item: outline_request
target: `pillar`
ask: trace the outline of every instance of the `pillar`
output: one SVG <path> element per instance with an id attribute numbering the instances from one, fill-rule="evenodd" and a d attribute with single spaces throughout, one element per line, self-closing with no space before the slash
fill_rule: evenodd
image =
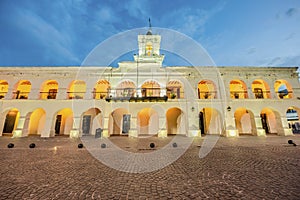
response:
<path id="1" fill-rule="evenodd" d="M 70 137 L 73 138 L 77 138 L 82 136 L 82 130 L 80 129 L 81 125 L 80 127 L 81 117 L 79 116 L 75 116 L 74 114 L 73 119 L 73 126 L 71 130 L 70 131 Z"/>
<path id="2" fill-rule="evenodd" d="M 288 124 L 287 117 L 285 116 L 281 116 L 281 120 L 283 129 L 283 132 L 282 133 L 278 133 L 280 134 L 278 135 L 289 136 L 293 135 L 292 129 L 288 127 L 290 126 Z"/>
<path id="3" fill-rule="evenodd" d="M 22 134 L 24 125 L 26 120 L 26 116 L 20 116 L 18 122 L 16 129 L 13 131 L 13 137 L 20 137 L 24 136 Z"/>
<path id="4" fill-rule="evenodd" d="M 187 136 L 190 137 L 201 137 L 201 133 L 198 126 L 199 126 L 199 118 L 198 113 L 200 112 L 197 112 L 196 105 L 192 105 L 194 104 L 191 105 L 186 107 L 187 119 L 186 127 L 188 127 Z"/>
<path id="5" fill-rule="evenodd" d="M 42 130 L 38 133 L 42 136 L 40 137 L 50 137 L 50 136 L 54 137 L 55 136 L 55 132 L 54 128 L 55 129 L 54 125 L 52 128 L 52 124 L 55 122 L 53 122 L 53 118 L 46 115 L 45 125 L 44 126 L 43 130 Z M 53 128 L 53 131 L 52 129 Z"/>
<path id="6" fill-rule="evenodd" d="M 129 137 L 138 137 L 137 124 L 137 117 L 132 115 L 131 116 L 130 124 Z"/>
<path id="7" fill-rule="evenodd" d="M 260 115 L 255 115 L 254 118 L 256 126 L 257 131 L 256 136 L 266 136 L 266 133 L 264 129 L 263 128 L 261 119 Z"/>

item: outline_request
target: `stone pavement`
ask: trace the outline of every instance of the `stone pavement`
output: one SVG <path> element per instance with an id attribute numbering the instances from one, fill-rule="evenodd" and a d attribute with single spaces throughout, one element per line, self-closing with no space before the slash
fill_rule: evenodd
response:
<path id="1" fill-rule="evenodd" d="M 267 137 L 257 137 L 245 136 L 237 138 L 220 138 L 215 146 L 207 156 L 201 159 L 199 157 L 199 145 L 203 144 L 204 138 L 196 138 L 185 154 L 173 163 L 162 169 L 156 171 L 144 173 L 129 173 L 115 170 L 105 165 L 91 155 L 85 148 L 81 149 L 76 147 L 82 140 L 63 137 L 49 138 L 45 139 L 37 137 L 17 138 L 0 137 L 0 199 L 300 199 L 300 136 L 300 134 L 292 137 L 271 136 Z M 111 137 L 110 141 L 122 148 L 132 152 L 149 152 L 149 143 L 153 141 L 156 145 L 154 152 L 170 142 L 171 137 L 165 139 L 159 138 L 151 138 L 135 139 L 124 137 Z M 299 146 L 295 147 L 287 144 L 288 139 L 293 139 Z M 15 147 L 11 149 L 6 147 L 9 142 L 15 143 Z M 36 144 L 36 148 L 30 150 L 29 145 L 32 141 Z"/>

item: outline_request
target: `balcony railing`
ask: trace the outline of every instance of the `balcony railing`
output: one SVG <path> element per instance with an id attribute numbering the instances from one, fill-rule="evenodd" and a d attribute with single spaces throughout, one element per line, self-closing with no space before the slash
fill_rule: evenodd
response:
<path id="1" fill-rule="evenodd" d="M 28 94 L 31 92 L 24 92 L 17 91 L 13 92 L 14 96 L 13 99 L 28 99 Z"/>
<path id="2" fill-rule="evenodd" d="M 45 99 L 56 99 L 57 92 L 40 92 L 40 96 L 44 96 L 44 94 L 48 95 L 46 96 L 47 98 Z"/>
<path id="3" fill-rule="evenodd" d="M 248 94 L 247 91 L 230 91 L 230 95 L 232 99 L 243 99 L 248 98 Z"/>
<path id="4" fill-rule="evenodd" d="M 198 90 L 198 98 L 201 99 L 216 99 L 217 97 L 217 91 L 202 92 L 201 91 L 199 92 Z"/>
<path id="5" fill-rule="evenodd" d="M 3 99 L 5 96 L 7 92 L 0 92 L 0 99 Z"/>
<path id="6" fill-rule="evenodd" d="M 69 100 L 70 99 L 83 99 L 86 92 L 67 92 Z"/>
<path id="7" fill-rule="evenodd" d="M 115 89 L 110 89 L 108 90 L 108 94 L 106 98 L 106 101 L 110 102 L 111 101 L 159 101 L 166 101 L 168 100 L 168 96 L 166 94 L 166 89 L 164 88 L 117 88 Z"/>
<path id="8" fill-rule="evenodd" d="M 253 92 L 256 99 L 264 99 L 269 98 L 270 94 L 270 91 L 260 91 L 258 92 Z"/>

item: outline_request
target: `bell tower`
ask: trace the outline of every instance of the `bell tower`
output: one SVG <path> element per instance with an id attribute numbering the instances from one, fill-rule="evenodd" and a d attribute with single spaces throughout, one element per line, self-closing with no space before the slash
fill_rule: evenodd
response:
<path id="1" fill-rule="evenodd" d="M 134 59 L 136 62 L 143 63 L 155 63 L 162 64 L 164 57 L 164 55 L 160 55 L 160 47 L 161 37 L 160 35 L 152 34 L 152 28 L 150 18 L 149 19 L 149 27 L 147 33 L 144 35 L 138 35 L 138 43 L 139 51 L 138 55 L 134 55 Z"/>

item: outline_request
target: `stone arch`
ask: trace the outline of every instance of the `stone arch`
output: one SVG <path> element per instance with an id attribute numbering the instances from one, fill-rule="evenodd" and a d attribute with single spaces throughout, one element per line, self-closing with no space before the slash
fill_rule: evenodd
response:
<path id="1" fill-rule="evenodd" d="M 5 117 L 2 133 L 3 134 L 5 134 L 12 135 L 14 131 L 17 127 L 19 121 L 20 115 L 19 109 L 13 108 L 4 113 Z"/>
<path id="2" fill-rule="evenodd" d="M 54 114 L 53 125 L 51 130 L 54 130 L 52 136 L 57 135 L 69 135 L 71 130 L 72 130 L 73 124 L 73 113 L 72 109 L 68 108 L 64 108 L 58 111 Z"/>
<path id="3" fill-rule="evenodd" d="M 208 108 L 203 108 L 199 113 L 199 128 L 202 134 L 220 135 L 223 133 L 224 127 L 223 121 L 220 113 L 218 110 L 213 108 L 207 107 Z"/>
<path id="4" fill-rule="evenodd" d="M 111 112 L 111 113 L 109 117 L 109 131 L 108 129 L 109 135 L 118 135 L 127 134 L 129 133 L 130 125 L 130 117 L 129 112 L 127 109 L 123 108 L 118 108 Z"/>
<path id="5" fill-rule="evenodd" d="M 93 96 L 94 99 L 105 99 L 108 95 L 108 94 L 110 91 L 111 86 L 109 81 L 104 79 L 100 79 L 102 80 L 98 80 L 94 87 Z"/>
<path id="6" fill-rule="evenodd" d="M 23 128 L 23 132 L 22 134 L 23 136 L 36 135 L 41 135 L 41 131 L 44 129 L 46 121 L 46 114 L 45 110 L 41 108 L 38 108 L 33 111 L 34 112 L 29 112 L 26 116 Z"/>
<path id="7" fill-rule="evenodd" d="M 235 122 L 236 127 L 239 133 L 239 135 L 245 134 L 246 135 L 257 135 L 257 131 L 255 121 L 254 115 L 252 111 L 248 109 L 244 108 L 237 108 L 234 114 Z"/>
<path id="8" fill-rule="evenodd" d="M 31 82 L 27 80 L 21 80 L 17 82 L 14 87 L 13 98 L 14 99 L 28 99 L 28 96 L 31 90 Z"/>
<path id="9" fill-rule="evenodd" d="M 101 128 L 103 128 L 103 117 L 101 112 L 100 109 L 96 108 L 90 108 L 81 115 L 80 131 L 82 134 L 83 135 L 94 135 L 95 133 L 96 127 Z"/>
<path id="10" fill-rule="evenodd" d="M 44 82 L 43 83 L 41 86 L 40 95 L 40 99 L 56 99 L 56 97 L 58 90 L 58 82 L 55 80 L 48 80 Z"/>
<path id="11" fill-rule="evenodd" d="M 265 81 L 261 79 L 257 79 L 252 82 L 252 91 L 256 99 L 264 99 L 271 98 L 270 88 L 266 81 Z"/>
<path id="12" fill-rule="evenodd" d="M 186 134 L 185 125 L 185 119 L 184 114 L 182 110 L 176 107 L 175 107 L 168 109 L 166 113 L 166 118 L 167 124 L 166 122 L 167 128 L 167 134 Z"/>
<path id="13" fill-rule="evenodd" d="M 233 80 L 231 80 L 229 85 L 230 93 L 230 97 L 233 99 L 244 99 L 248 98 L 247 86 L 244 81 L 237 79 Z"/>
<path id="14" fill-rule="evenodd" d="M 157 81 L 153 80 L 148 80 L 143 83 L 141 87 L 142 91 L 141 90 L 142 94 L 142 97 L 158 97 L 160 96 L 160 92 L 161 88 L 159 83 Z"/>
<path id="15" fill-rule="evenodd" d="M 136 96 L 136 86 L 134 82 L 130 80 L 123 80 L 117 85 L 116 90 L 116 97 L 132 97 Z"/>
<path id="16" fill-rule="evenodd" d="M 157 111 L 152 108 L 143 108 L 137 115 L 137 125 L 138 135 L 153 135 L 158 133 L 159 129 L 159 117 Z"/>
<path id="17" fill-rule="evenodd" d="M 69 84 L 68 91 L 68 99 L 83 99 L 86 92 L 86 85 L 85 81 L 79 80 L 74 80 Z"/>
<path id="18" fill-rule="evenodd" d="M 9 86 L 7 81 L 5 80 L 0 80 L 0 99 L 3 99 L 6 95 L 8 91 Z"/>
<path id="19" fill-rule="evenodd" d="M 273 109 L 269 108 L 263 108 L 260 115 L 261 116 L 262 126 L 266 133 L 267 134 L 276 134 L 278 135 L 283 133 L 284 132 L 282 124 L 281 117 L 279 112 Z"/>
<path id="20" fill-rule="evenodd" d="M 275 93 L 276 93 L 278 98 L 283 99 L 289 98 L 293 98 L 293 90 L 291 84 L 287 81 L 282 79 L 280 80 L 276 80 L 274 84 Z"/>
<path id="21" fill-rule="evenodd" d="M 184 98 L 184 86 L 181 81 L 177 80 L 170 80 L 167 84 L 166 88 L 167 90 L 167 94 L 168 98 L 173 99 L 179 99 Z"/>
<path id="22" fill-rule="evenodd" d="M 216 86 L 214 82 L 210 80 L 200 80 L 198 84 L 198 98 L 201 99 L 216 99 L 217 97 L 217 93 Z"/>

